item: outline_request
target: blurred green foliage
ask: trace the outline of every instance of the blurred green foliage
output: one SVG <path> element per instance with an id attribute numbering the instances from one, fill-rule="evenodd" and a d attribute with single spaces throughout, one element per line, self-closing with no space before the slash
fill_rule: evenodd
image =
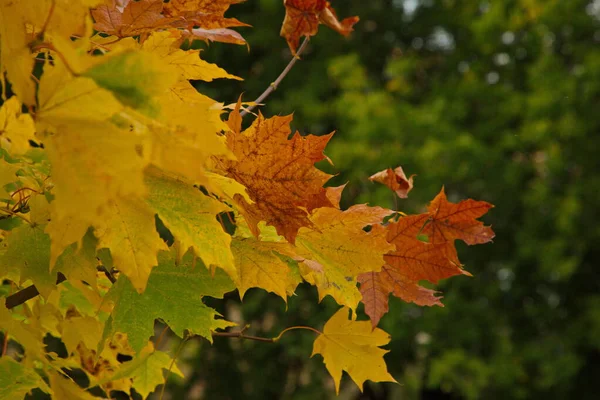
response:
<path id="1" fill-rule="evenodd" d="M 472 247 L 459 245 L 460 258 L 474 278 L 456 277 L 438 285 L 444 293 L 444 308 L 423 308 L 393 300 L 380 326 L 393 336 L 387 360 L 390 370 L 401 384 L 368 384 L 362 397 L 347 378 L 340 398 L 387 399 L 596 399 L 595 379 L 600 378 L 600 276 L 598 270 L 600 227 L 600 3 L 596 0 L 500 0 L 496 1 L 420 0 L 340 0 L 332 2 L 341 18 L 358 14 L 362 19 L 348 40 L 322 27 L 302 58 L 261 110 L 267 115 L 295 113 L 294 127 L 304 133 L 322 134 L 338 130 L 327 151 L 336 166 L 321 166 L 338 174 L 331 184 L 348 183 L 342 204 L 361 202 L 396 208 L 408 213 L 419 212 L 444 184 L 451 201 L 467 198 L 489 201 L 497 206 L 484 219 L 497 233 L 494 244 Z M 173 398 L 248 399 L 323 399 L 333 397 L 332 383 L 319 358 L 309 359 L 313 337 L 310 332 L 296 332 L 275 345 L 218 338 L 214 344 L 191 342 L 182 356 L 188 364 L 188 380 L 173 383 L 167 390 Z M 277 36 L 285 12 L 280 0 L 251 0 L 232 7 L 229 14 L 254 26 L 240 30 L 251 47 L 211 44 L 202 55 L 246 80 L 242 82 L 217 82 L 200 88 L 220 101 L 233 102 L 242 91 L 246 100 L 255 99 L 278 75 L 290 58 L 285 41 Z M 315 290 L 303 286 L 287 306 L 281 300 L 259 291 L 249 291 L 241 308 L 235 295 L 220 310 L 229 317 L 252 325 L 247 332 L 270 337 L 291 324 L 320 327 L 337 307 L 329 298 L 318 305 Z M 374 172 L 401 164 L 407 174 L 418 174 L 408 200 L 395 200 L 387 189 L 366 180 Z"/>

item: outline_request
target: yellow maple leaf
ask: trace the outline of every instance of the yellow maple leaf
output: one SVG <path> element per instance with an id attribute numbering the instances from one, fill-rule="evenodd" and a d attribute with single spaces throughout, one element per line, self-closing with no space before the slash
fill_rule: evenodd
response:
<path id="1" fill-rule="evenodd" d="M 286 301 L 288 292 L 293 291 L 300 282 L 299 277 L 294 274 L 286 262 L 278 254 L 290 254 L 292 246 L 285 242 L 276 242 L 260 241 L 253 237 L 243 238 L 236 237 L 232 242 L 231 247 L 235 260 L 237 274 L 232 278 L 235 283 L 242 298 L 249 288 L 257 287 L 276 294 Z"/>
<path id="2" fill-rule="evenodd" d="M 378 382 L 397 382 L 394 378 L 389 374 L 383 356 L 390 351 L 378 348 L 389 343 L 391 337 L 386 332 L 378 328 L 372 329 L 370 321 L 354 321 L 348 319 L 348 308 L 344 307 L 334 314 L 325 325 L 322 334 L 318 336 L 314 343 L 312 357 L 316 354 L 322 354 L 327 369 L 333 378 L 338 395 L 342 375 L 342 371 L 346 371 L 362 391 L 363 383 L 367 380 Z"/>
<path id="3" fill-rule="evenodd" d="M 29 10 L 37 8 L 36 0 L 29 0 L 20 2 L 12 2 L 4 1 L 0 2 L 0 47 L 2 50 L 0 53 L 0 75 L 6 74 L 12 86 L 12 90 L 23 103 L 30 106 L 35 104 L 35 94 L 36 90 L 35 83 L 31 77 L 34 64 L 34 59 L 28 46 L 33 38 L 26 32 L 25 25 L 29 22 L 29 18 L 25 15 Z"/>
<path id="4" fill-rule="evenodd" d="M 382 256 L 395 248 L 386 241 L 386 232 L 380 224 L 385 216 L 390 215 L 392 211 L 377 207 L 370 207 L 366 205 L 356 205 L 345 211 L 328 207 L 319 208 L 309 217 L 314 227 L 302 227 L 298 232 L 296 243 L 298 250 L 298 254 L 306 259 L 301 267 L 301 271 L 306 280 L 318 287 L 321 300 L 326 295 L 330 295 L 340 304 L 355 309 L 361 297 L 356 286 L 356 277 L 362 273 L 373 271 L 379 271 L 385 262 Z M 363 227 L 374 224 L 370 232 L 364 232 Z"/>
<path id="5" fill-rule="evenodd" d="M 35 140 L 35 128 L 34 123 L 30 115 L 21 113 L 21 105 L 18 99 L 13 96 L 4 103 L 0 108 L 0 148 L 7 148 L 11 154 L 21 154 L 30 149 L 29 140 Z"/>
<path id="6" fill-rule="evenodd" d="M 241 79 L 240 78 L 229 74 L 224 70 L 216 65 L 200 59 L 200 50 L 192 50 L 184 51 L 179 48 L 180 34 L 178 31 L 162 31 L 160 32 L 155 32 L 142 44 L 142 49 L 158 55 L 167 63 L 177 70 L 182 78 L 209 81 L 219 78 Z"/>

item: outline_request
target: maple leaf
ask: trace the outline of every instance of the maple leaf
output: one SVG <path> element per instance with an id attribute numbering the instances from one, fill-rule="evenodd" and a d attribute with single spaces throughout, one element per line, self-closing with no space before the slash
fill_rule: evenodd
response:
<path id="1" fill-rule="evenodd" d="M 170 177 L 152 168 L 146 175 L 146 182 L 150 190 L 148 202 L 174 236 L 184 253 L 192 246 L 194 254 L 201 258 L 207 267 L 216 266 L 222 268 L 232 276 L 236 276 L 236 268 L 233 255 L 230 249 L 231 241 L 231 236 L 226 233 L 217 219 L 217 214 L 222 212 L 229 211 L 229 207 L 215 199 L 205 195 L 198 189 L 187 183 L 175 177 Z"/>
<path id="2" fill-rule="evenodd" d="M 178 72 L 157 55 L 143 51 L 137 51 L 130 49 L 103 57 L 103 62 L 94 65 L 83 72 L 82 76 L 91 77 L 99 86 L 111 91 L 122 104 L 147 111 L 149 115 L 154 115 L 154 97 L 163 93 L 175 84 L 179 77 Z M 115 74 L 116 70 L 120 73 Z"/>
<path id="3" fill-rule="evenodd" d="M 21 113 L 21 105 L 17 98 L 13 96 L 3 103 L 0 109 L 0 147 L 8 149 L 11 154 L 21 154 L 30 149 L 29 141 L 35 141 L 35 129 L 34 122 L 30 115 Z"/>
<path id="4" fill-rule="evenodd" d="M 219 155 L 225 158 L 231 157 L 231 153 L 228 148 L 224 137 L 216 135 L 221 130 L 227 128 L 220 118 L 220 108 L 214 107 L 215 101 L 201 94 L 188 81 L 180 81 L 157 99 L 161 109 L 159 119 L 164 125 L 151 124 L 149 128 L 153 137 L 150 158 L 152 164 L 164 170 L 180 175 L 193 181 L 208 186 L 211 179 L 207 177 L 206 165 L 212 156 Z"/>
<path id="5" fill-rule="evenodd" d="M 88 400 L 93 400 L 98 398 L 93 396 L 87 391 L 82 388 L 70 378 L 66 378 L 56 372 L 51 372 L 49 375 L 49 380 L 50 386 L 53 392 L 53 397 L 59 399 Z"/>
<path id="6" fill-rule="evenodd" d="M 368 321 L 358 321 L 348 320 L 348 308 L 344 307 L 335 313 L 325 325 L 322 334 L 318 336 L 314 343 L 312 357 L 316 354 L 322 354 L 326 368 L 334 379 L 336 390 L 338 395 L 342 374 L 345 370 L 362 391 L 363 383 L 367 380 L 378 382 L 397 382 L 394 378 L 389 374 L 383 356 L 390 351 L 378 348 L 389 343 L 390 335 L 378 328 L 373 329 Z"/>
<path id="7" fill-rule="evenodd" d="M 357 278 L 360 285 L 360 291 L 365 308 L 365 313 L 370 317 L 373 328 L 377 326 L 382 316 L 389 311 L 388 301 L 389 294 L 392 293 L 397 297 L 407 302 L 412 302 L 421 306 L 431 306 L 436 305 L 444 307 L 435 291 L 420 286 L 413 280 L 404 275 L 401 269 L 395 268 L 386 264 L 382 268 L 380 272 L 370 272 L 362 274 Z"/>
<path id="8" fill-rule="evenodd" d="M 215 319 L 219 314 L 213 309 L 206 306 L 201 299 L 205 296 L 222 298 L 223 294 L 234 290 L 234 286 L 226 274 L 217 270 L 213 277 L 207 268 L 196 266 L 192 254 L 188 253 L 177 266 L 175 262 L 175 250 L 168 252 L 161 252 L 158 257 L 158 266 L 153 269 L 144 292 L 140 294 L 124 276 L 120 277 L 107 294 L 107 299 L 116 302 L 111 315 L 111 321 L 105 329 L 105 337 L 110 337 L 117 332 L 125 333 L 133 350 L 138 354 L 147 343 L 149 337 L 154 334 L 154 320 L 159 318 L 167 323 L 178 336 L 183 337 L 185 330 L 204 337 L 212 342 L 211 331 L 236 325 L 223 319 Z"/>
<path id="9" fill-rule="evenodd" d="M 371 207 L 364 205 L 356 205 L 345 211 L 334 208 L 318 208 L 311 216 L 312 227 L 300 227 L 296 241 L 298 254 L 308 260 L 305 264 L 310 270 L 304 269 L 304 275 L 318 287 L 320 300 L 329 293 L 339 304 L 355 309 L 360 299 L 360 295 L 356 286 L 356 277 L 362 273 L 373 271 L 379 271 L 384 262 L 384 254 L 393 250 L 394 246 L 387 242 L 385 229 L 380 225 L 384 217 L 390 215 L 393 211 L 377 207 Z M 371 232 L 365 232 L 362 228 L 371 224 Z"/>
<path id="10" fill-rule="evenodd" d="M 393 191 L 401 198 L 407 198 L 408 194 L 413 187 L 413 177 L 416 175 L 412 175 L 407 179 L 402 167 L 398 167 L 395 169 L 388 168 L 373 175 L 368 179 L 372 181 L 384 184 Z"/>
<path id="11" fill-rule="evenodd" d="M 246 0 L 173 0 L 165 5 L 165 14 L 168 16 L 176 16 L 188 22 L 186 27 L 198 26 L 204 29 L 210 30 L 238 26 L 249 26 L 241 22 L 234 18 L 225 18 L 224 14 L 228 9 L 230 5 L 240 3 Z"/>
<path id="12" fill-rule="evenodd" d="M 476 219 L 484 214 L 493 206 L 489 203 L 468 199 L 456 204 L 448 202 L 443 189 L 430 204 L 427 213 L 400 218 L 397 222 L 388 225 L 387 241 L 396 245 L 396 250 L 383 256 L 387 263 L 380 272 L 362 274 L 358 279 L 361 284 L 360 291 L 362 295 L 366 313 L 370 316 L 373 326 L 377 325 L 380 319 L 388 310 L 388 294 L 392 293 L 405 301 L 428 306 L 436 305 L 441 306 L 440 297 L 436 296 L 436 292 L 417 285 L 420 280 L 426 280 L 434 284 L 443 279 L 462 274 L 471 275 L 461 268 L 453 242 L 460 238 L 470 245 L 489 242 L 494 236 L 492 229 Z M 418 240 L 417 235 L 427 235 L 428 243 Z"/>
<path id="13" fill-rule="evenodd" d="M 289 242 L 293 243 L 299 228 L 303 226 L 312 226 L 307 214 L 316 208 L 333 206 L 322 186 L 331 176 L 313 167 L 315 162 L 325 159 L 323 151 L 332 134 L 321 136 L 302 136 L 297 132 L 289 139 L 291 131 L 289 125 L 293 116 L 264 118 L 261 113 L 248 129 L 240 133 L 234 131 L 227 134 L 227 143 L 237 160 L 216 160 L 217 166 L 228 176 L 243 184 L 247 189 L 249 197 L 255 202 L 251 205 L 240 195 L 236 196 L 242 212 L 253 234 L 258 237 L 258 221 L 266 221 L 268 225 L 274 226 L 279 234 L 285 237 Z"/>
<path id="14" fill-rule="evenodd" d="M 238 237 L 232 241 L 231 249 L 234 255 L 236 266 L 236 276 L 232 277 L 242 299 L 249 288 L 257 287 L 276 294 L 287 302 L 287 296 L 301 281 L 298 275 L 293 272 L 282 255 L 293 253 L 292 246 L 285 242 L 273 242 L 257 240 L 253 237 L 248 238 Z"/>
<path id="15" fill-rule="evenodd" d="M 324 24 L 342 35 L 346 36 L 353 30 L 352 26 L 360 20 L 357 16 L 347 18 L 341 21 L 338 20 L 335 12 L 328 1 L 322 0 L 284 0 L 284 4 L 286 9 L 286 13 L 281 30 L 281 34 L 287 41 L 293 55 L 295 54 L 301 36 L 307 37 L 316 35 L 320 23 Z"/>
<path id="16" fill-rule="evenodd" d="M 0 398 L 15 400 L 25 398 L 28 393 L 35 388 L 39 388 L 45 392 L 51 394 L 52 390 L 35 370 L 26 366 L 25 364 L 16 361 L 10 357 L 6 356 L 0 359 Z"/>
<path id="17" fill-rule="evenodd" d="M 160 32 L 155 32 L 143 43 L 142 49 L 157 55 L 167 64 L 177 70 L 182 78 L 187 79 L 210 81 L 219 78 L 242 79 L 228 73 L 226 71 L 214 64 L 208 62 L 201 59 L 199 50 L 192 50 L 184 51 L 179 48 L 179 43 L 182 36 L 180 32 L 176 31 L 164 31 Z"/>
<path id="18" fill-rule="evenodd" d="M 34 64 L 34 59 L 31 54 L 29 47 L 31 37 L 26 32 L 25 27 L 29 20 L 26 14 L 28 10 L 37 8 L 36 1 L 29 1 L 28 4 L 22 4 L 26 2 L 12 2 L 2 1 L 0 4 L 0 46 L 2 50 L 0 53 L 0 74 L 6 73 L 7 77 L 11 84 L 12 90 L 17 96 L 20 101 L 29 106 L 35 105 L 36 84 L 31 77 Z"/>
<path id="19" fill-rule="evenodd" d="M 459 239 L 470 245 L 488 243 L 494 238 L 495 235 L 490 226 L 484 226 L 482 222 L 476 219 L 487 213 L 489 209 L 493 207 L 491 203 L 469 199 L 456 203 L 448 202 L 443 187 L 440 192 L 428 206 L 429 216 L 428 221 L 421 233 L 428 235 L 428 239 L 430 243 L 442 243 Z"/>
<path id="20" fill-rule="evenodd" d="M 152 342 L 149 342 L 141 351 L 139 355 L 133 360 L 123 363 L 121 367 L 116 373 L 105 380 L 112 381 L 124 378 L 132 378 L 132 387 L 145 399 L 157 386 L 165 382 L 162 369 L 166 369 L 183 378 L 184 375 L 174 362 L 174 360 L 166 353 L 155 349 Z"/>
<path id="21" fill-rule="evenodd" d="M 152 269 L 158 264 L 157 253 L 161 250 L 167 250 L 167 246 L 156 231 L 154 218 L 155 212 L 150 207 L 140 200 L 135 198 L 123 198 L 109 203 L 107 210 L 101 221 L 94 223 L 94 233 L 98 239 L 97 249 L 109 248 L 115 266 L 127 276 L 135 289 L 140 293 L 144 291 Z"/>
<path id="22" fill-rule="evenodd" d="M 12 230 L 8 238 L 1 242 L 2 249 L 5 249 L 0 256 L 0 276 L 9 276 L 9 279 L 21 282 L 31 279 L 39 292 L 43 297 L 47 298 L 56 286 L 56 272 L 52 275 L 49 270 L 50 244 L 50 237 L 44 233 L 43 227 L 39 226 L 35 227 L 28 225 L 23 225 Z M 13 279 L 16 277 L 20 277 L 20 279 Z"/>
<path id="23" fill-rule="evenodd" d="M 151 32 L 157 29 L 166 27 L 177 21 L 177 18 L 168 18 L 162 15 L 163 7 L 163 0 L 142 0 L 138 1 L 131 1 L 121 10 L 116 2 L 110 5 L 104 4 L 91 11 L 95 21 L 94 28 L 98 31 L 113 35 L 121 38 Z"/>

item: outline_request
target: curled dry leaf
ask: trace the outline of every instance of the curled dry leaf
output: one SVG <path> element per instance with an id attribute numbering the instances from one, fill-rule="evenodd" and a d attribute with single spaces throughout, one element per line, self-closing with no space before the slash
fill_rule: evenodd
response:
<path id="1" fill-rule="evenodd" d="M 377 182 L 385 185 L 397 194 L 401 198 L 407 198 L 408 194 L 413 187 L 413 177 L 416 175 L 411 175 L 408 179 L 406 176 L 402 168 L 400 166 L 393 170 L 390 168 L 379 172 L 371 176 L 369 180 L 373 182 Z"/>
<path id="2" fill-rule="evenodd" d="M 284 0 L 284 4 L 286 9 L 286 13 L 280 33 L 287 41 L 292 54 L 296 54 L 297 49 L 300 37 L 305 36 L 313 36 L 317 33 L 319 24 L 324 24 L 342 35 L 347 36 L 353 29 L 353 25 L 359 21 L 359 17 L 355 16 L 339 21 L 334 10 L 328 1 L 322 0 Z"/>
<path id="3" fill-rule="evenodd" d="M 242 2 L 237 0 L 175 0 L 165 3 L 161 0 L 141 0 L 139 1 L 124 1 L 101 5 L 92 11 L 92 15 L 95 21 L 94 29 L 121 38 L 145 34 L 161 29 L 186 29 L 187 34 L 181 37 L 186 38 L 215 41 L 239 44 L 247 44 L 239 33 L 226 28 L 230 27 L 249 26 L 234 18 L 226 18 L 224 14 L 231 4 Z"/>

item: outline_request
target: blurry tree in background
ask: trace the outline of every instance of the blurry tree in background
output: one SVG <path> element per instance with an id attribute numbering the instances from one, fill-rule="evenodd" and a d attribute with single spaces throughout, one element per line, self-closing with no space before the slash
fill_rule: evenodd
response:
<path id="1" fill-rule="evenodd" d="M 390 300 L 391 312 L 382 319 L 381 327 L 394 337 L 387 363 L 400 384 L 367 384 L 363 395 L 350 385 L 342 386 L 341 398 L 386 399 L 544 399 L 596 399 L 595 378 L 600 377 L 600 282 L 596 260 L 600 259 L 600 204 L 600 35 L 600 2 L 596 0 L 498 0 L 490 1 L 424 0 L 340 0 L 332 2 L 340 15 L 360 15 L 361 21 L 348 41 L 323 28 L 286 79 L 262 109 L 267 116 L 274 110 L 295 111 L 294 126 L 304 133 L 324 134 L 338 128 L 327 152 L 338 164 L 321 168 L 339 173 L 332 184 L 349 182 L 344 202 L 362 202 L 396 208 L 390 191 L 367 181 L 368 173 L 402 164 L 407 174 L 417 174 L 414 191 L 396 206 L 401 211 L 416 212 L 445 185 L 450 199 L 479 198 L 497 205 L 485 219 L 496 230 L 495 244 L 464 250 L 462 260 L 474 278 L 461 277 L 442 284 L 445 308 L 423 308 Z M 172 383 L 166 392 L 177 398 L 256 399 L 274 398 L 317 399 L 330 397 L 332 383 L 317 360 L 305 361 L 313 339 L 308 332 L 274 345 L 221 339 L 213 345 L 190 341 L 181 356 L 188 364 L 187 381 Z M 289 49 L 278 36 L 280 26 L 263 21 L 282 21 L 284 10 L 280 0 L 250 0 L 231 9 L 231 15 L 256 27 L 242 32 L 251 47 L 211 44 L 203 56 L 246 80 L 240 83 L 220 82 L 201 89 L 220 101 L 233 102 L 242 91 L 246 100 L 255 98 L 274 80 L 289 60 Z M 250 326 L 250 332 L 268 335 L 293 324 L 317 325 L 333 312 L 335 305 L 326 298 L 320 306 L 306 300 L 317 296 L 308 286 L 289 302 L 287 314 L 283 301 L 254 289 L 247 294 L 242 310 L 233 302 L 221 312 Z M 273 51 L 274 42 L 280 43 L 281 52 Z"/>

